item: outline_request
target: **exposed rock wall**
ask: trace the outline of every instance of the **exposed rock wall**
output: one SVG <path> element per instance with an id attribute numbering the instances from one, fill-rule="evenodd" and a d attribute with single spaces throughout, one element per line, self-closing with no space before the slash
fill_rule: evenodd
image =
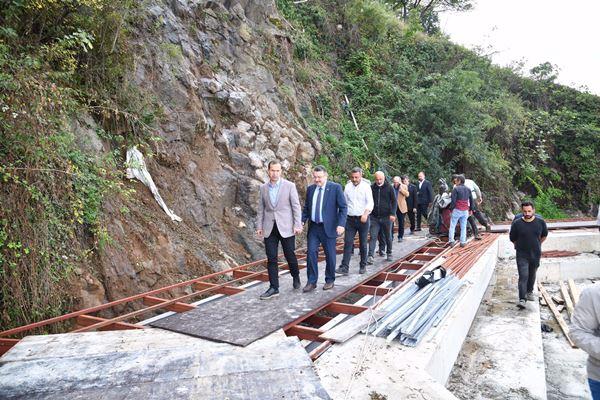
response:
<path id="1" fill-rule="evenodd" d="M 281 160 L 289 179 L 296 181 L 301 193 L 306 183 L 306 167 L 320 150 L 320 145 L 303 127 L 295 96 L 289 37 L 277 26 L 284 26 L 272 1 L 197 1 L 174 0 L 152 2 L 146 7 L 134 34 L 135 70 L 131 79 L 149 96 L 154 96 L 163 111 L 157 134 L 161 139 L 154 150 L 155 156 L 146 160 L 150 172 L 168 206 L 184 220 L 180 223 L 171 222 L 155 202 L 147 188 L 136 182 L 127 183 L 137 190 L 126 204 L 110 198 L 105 204 L 108 232 L 112 240 L 101 252 L 98 270 L 83 273 L 79 289 L 82 307 L 122 297 L 216 270 L 220 270 L 264 256 L 260 243 L 254 235 L 254 222 L 258 186 L 266 179 L 266 165 L 273 157 Z M 123 205 L 130 211 L 123 214 Z"/>

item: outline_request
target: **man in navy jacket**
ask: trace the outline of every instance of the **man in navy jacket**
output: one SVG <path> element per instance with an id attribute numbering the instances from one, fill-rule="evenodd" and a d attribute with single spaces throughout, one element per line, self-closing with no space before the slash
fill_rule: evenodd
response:
<path id="1" fill-rule="evenodd" d="M 307 283 L 302 292 L 310 292 L 316 288 L 318 277 L 318 248 L 322 244 L 325 252 L 326 262 L 324 291 L 333 288 L 335 279 L 336 251 L 336 237 L 344 233 L 347 216 L 347 205 L 341 185 L 327 180 L 327 173 L 324 167 L 319 165 L 313 169 L 313 176 L 314 184 L 308 187 L 302 215 L 302 223 L 309 223 L 307 238 Z"/>

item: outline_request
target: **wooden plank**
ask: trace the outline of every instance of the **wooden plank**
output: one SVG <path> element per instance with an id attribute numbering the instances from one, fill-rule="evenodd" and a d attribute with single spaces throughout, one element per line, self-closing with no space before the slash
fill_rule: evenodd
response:
<path id="1" fill-rule="evenodd" d="M 324 309 L 326 310 L 335 313 L 356 315 L 359 314 L 367 309 L 368 307 L 350 304 L 341 303 L 337 302 L 333 302 Z"/>
<path id="2" fill-rule="evenodd" d="M 556 296 L 551 296 L 551 298 L 554 302 L 555 303 L 559 305 L 563 305 L 565 302 L 563 298 Z"/>
<path id="3" fill-rule="evenodd" d="M 580 294 L 579 288 L 576 285 L 573 279 L 569 277 L 568 282 L 568 286 L 570 290 L 573 302 L 573 305 L 576 306 L 579 300 Z"/>
<path id="4" fill-rule="evenodd" d="M 573 303 L 569 294 L 566 286 L 563 281 L 560 281 L 559 284 L 561 293 L 565 302 L 565 304 L 569 318 L 570 321 L 571 319 L 573 314 L 574 308 Z"/>
<path id="5" fill-rule="evenodd" d="M 567 325 L 559 311 L 557 310 L 555 305 L 550 296 L 545 289 L 541 283 L 538 283 L 539 290 L 542 295 L 555 318 L 561 328 L 571 347 L 576 348 L 575 344 L 572 341 L 569 336 L 569 330 Z"/>
<path id="6" fill-rule="evenodd" d="M 367 309 L 361 313 L 337 325 L 319 336 L 322 340 L 329 340 L 338 343 L 342 343 L 353 337 L 369 325 L 374 323 L 379 319 L 386 315 L 386 311 L 379 309 Z"/>
<path id="7" fill-rule="evenodd" d="M 140 325 L 136 325 L 122 322 L 117 322 L 110 325 L 97 329 L 101 331 L 108 330 L 121 330 L 140 329 L 144 329 L 144 327 Z M 92 325 L 101 322 L 105 321 L 107 319 L 88 315 L 81 315 L 76 318 L 76 322 L 79 326 L 83 327 Z"/>
<path id="8" fill-rule="evenodd" d="M 231 286 L 222 286 L 224 287 L 217 288 L 212 291 L 212 293 L 222 294 L 229 295 L 233 295 L 241 293 L 245 291 L 245 289 Z M 211 283 L 205 282 L 198 282 L 193 285 L 198 290 L 203 290 L 218 286 L 219 285 Z"/>
<path id="9" fill-rule="evenodd" d="M 196 306 L 189 304 L 181 302 L 176 302 L 176 303 L 166 306 L 165 309 L 170 311 L 177 312 L 183 312 L 192 310 L 196 308 Z M 166 302 L 168 300 L 153 296 L 146 296 L 142 299 L 145 305 L 154 305 Z"/>

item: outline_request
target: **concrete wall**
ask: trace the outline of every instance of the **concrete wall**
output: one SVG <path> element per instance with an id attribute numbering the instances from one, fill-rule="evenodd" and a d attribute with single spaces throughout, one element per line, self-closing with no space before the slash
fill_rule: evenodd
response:
<path id="1" fill-rule="evenodd" d="M 584 252 L 600 251 L 600 233 L 596 230 L 578 230 L 574 231 L 550 231 L 548 237 L 542 246 L 542 251 L 557 250 Z M 498 257 L 504 259 L 516 256 L 513 244 L 510 242 L 508 234 L 500 236 L 499 242 Z"/>

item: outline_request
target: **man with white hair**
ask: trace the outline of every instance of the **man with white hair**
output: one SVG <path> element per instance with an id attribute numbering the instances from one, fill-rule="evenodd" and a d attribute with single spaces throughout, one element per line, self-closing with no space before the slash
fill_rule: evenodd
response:
<path id="1" fill-rule="evenodd" d="M 392 186 L 385 180 L 385 174 L 381 171 L 377 171 L 374 176 L 376 180 L 371 186 L 374 204 L 371 214 L 370 237 L 367 264 L 372 265 L 374 261 L 373 257 L 376 245 L 378 234 L 381 232 L 386 245 L 387 261 L 392 261 L 392 241 L 390 224 L 395 221 L 396 200 Z"/>

